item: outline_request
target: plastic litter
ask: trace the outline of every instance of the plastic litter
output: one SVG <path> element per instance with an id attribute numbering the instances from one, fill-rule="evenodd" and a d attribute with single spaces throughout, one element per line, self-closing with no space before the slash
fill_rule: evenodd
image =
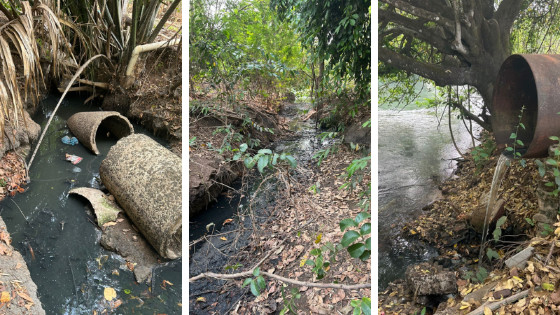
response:
<path id="1" fill-rule="evenodd" d="M 64 136 L 61 140 L 64 144 L 71 145 L 75 145 L 79 143 L 77 138 L 75 137 L 70 138 L 69 136 Z"/>
<path id="2" fill-rule="evenodd" d="M 66 160 L 71 162 L 73 165 L 77 164 L 81 162 L 83 158 L 75 155 L 71 155 L 66 153 Z"/>

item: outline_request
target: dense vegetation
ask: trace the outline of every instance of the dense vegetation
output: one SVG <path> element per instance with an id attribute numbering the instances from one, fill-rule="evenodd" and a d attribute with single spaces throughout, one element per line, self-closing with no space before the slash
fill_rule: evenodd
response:
<path id="1" fill-rule="evenodd" d="M 271 108 L 289 92 L 310 95 L 317 105 L 329 98 L 345 98 L 347 102 L 338 102 L 333 108 L 345 114 L 349 112 L 356 116 L 360 112 L 367 112 L 370 105 L 371 62 L 370 57 L 370 4 L 366 1 L 351 2 L 347 1 L 327 1 L 318 6 L 306 1 L 208 1 L 192 0 L 190 15 L 190 86 L 192 94 L 201 93 L 215 93 L 224 104 L 232 105 L 256 98 L 266 102 Z"/>

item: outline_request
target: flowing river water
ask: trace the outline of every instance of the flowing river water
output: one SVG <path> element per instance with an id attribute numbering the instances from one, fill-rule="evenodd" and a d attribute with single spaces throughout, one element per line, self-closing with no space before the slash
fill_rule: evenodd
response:
<path id="1" fill-rule="evenodd" d="M 378 173 L 378 251 L 379 255 L 378 282 L 378 290 L 384 290 L 391 281 L 404 277 L 407 266 L 428 260 L 438 254 L 436 250 L 419 242 L 407 240 L 399 235 L 404 223 L 414 220 L 422 211 L 421 209 L 439 196 L 438 184 L 452 174 L 456 163 L 453 159 L 460 157 L 451 141 L 447 119 L 439 122 L 435 111 L 430 109 L 421 109 L 397 111 L 380 109 L 378 117 L 378 146 L 379 150 Z M 461 151 L 466 152 L 472 145 L 471 136 L 460 120 L 452 118 L 452 126 L 454 137 Z"/>
<path id="2" fill-rule="evenodd" d="M 99 167 L 115 140 L 100 138 L 96 141 L 100 152 L 97 156 L 81 145 L 71 146 L 61 143 L 61 137 L 70 134 L 65 121 L 76 112 L 101 110 L 95 105 L 83 105 L 83 98 L 73 96 L 65 99 L 53 119 L 30 170 L 31 182 L 26 193 L 7 198 L 0 203 L 0 212 L 12 237 L 13 246 L 24 256 L 33 280 L 38 285 L 38 295 L 47 314 L 91 314 L 94 309 L 99 314 L 108 306 L 103 294 L 106 287 L 114 288 L 123 304 L 114 311 L 119 314 L 180 314 L 182 289 L 181 274 L 182 258 L 160 265 L 154 269 L 151 285 L 138 284 L 123 258 L 102 248 L 99 243 L 101 233 L 94 223 L 95 219 L 86 200 L 68 193 L 73 187 L 85 187 L 100 188 Z M 34 119 L 43 129 L 59 98 L 51 96 L 43 101 Z M 75 165 L 64 160 L 65 152 L 83 157 L 83 161 Z M 135 132 L 154 137 L 141 127 L 134 125 Z M 165 279 L 174 285 L 161 285 Z M 154 139 L 165 146 L 161 140 Z"/>

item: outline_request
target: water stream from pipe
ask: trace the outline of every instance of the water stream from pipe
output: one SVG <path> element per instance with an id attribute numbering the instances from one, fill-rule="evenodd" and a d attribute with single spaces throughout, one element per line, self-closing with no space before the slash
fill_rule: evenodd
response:
<path id="1" fill-rule="evenodd" d="M 501 154 L 498 159 L 493 178 L 485 214 L 482 237 L 481 245 L 479 255 L 479 259 L 478 266 L 481 267 L 482 260 L 484 253 L 484 247 L 489 227 L 489 219 L 490 211 L 493 211 L 496 200 L 497 194 L 507 169 L 510 164 L 511 160 L 507 155 Z"/>

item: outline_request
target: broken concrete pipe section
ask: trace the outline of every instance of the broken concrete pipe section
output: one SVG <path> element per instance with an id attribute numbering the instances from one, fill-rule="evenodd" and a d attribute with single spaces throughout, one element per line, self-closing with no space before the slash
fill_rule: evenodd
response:
<path id="1" fill-rule="evenodd" d="M 83 145 L 98 155 L 99 151 L 96 145 L 96 137 L 98 130 L 100 127 L 106 130 L 118 139 L 125 137 L 134 133 L 134 130 L 132 125 L 127 118 L 114 111 L 98 111 L 96 112 L 80 112 L 73 115 L 67 120 L 67 124 L 70 130 Z"/>
<path id="2" fill-rule="evenodd" d="M 109 151 L 108 155 L 102 162 L 100 168 L 100 176 L 103 183 L 139 230 L 148 241 L 163 258 L 174 259 L 181 257 L 182 216 L 181 171 L 181 159 L 170 151 L 147 136 L 139 134 L 134 134 L 119 140 Z"/>

